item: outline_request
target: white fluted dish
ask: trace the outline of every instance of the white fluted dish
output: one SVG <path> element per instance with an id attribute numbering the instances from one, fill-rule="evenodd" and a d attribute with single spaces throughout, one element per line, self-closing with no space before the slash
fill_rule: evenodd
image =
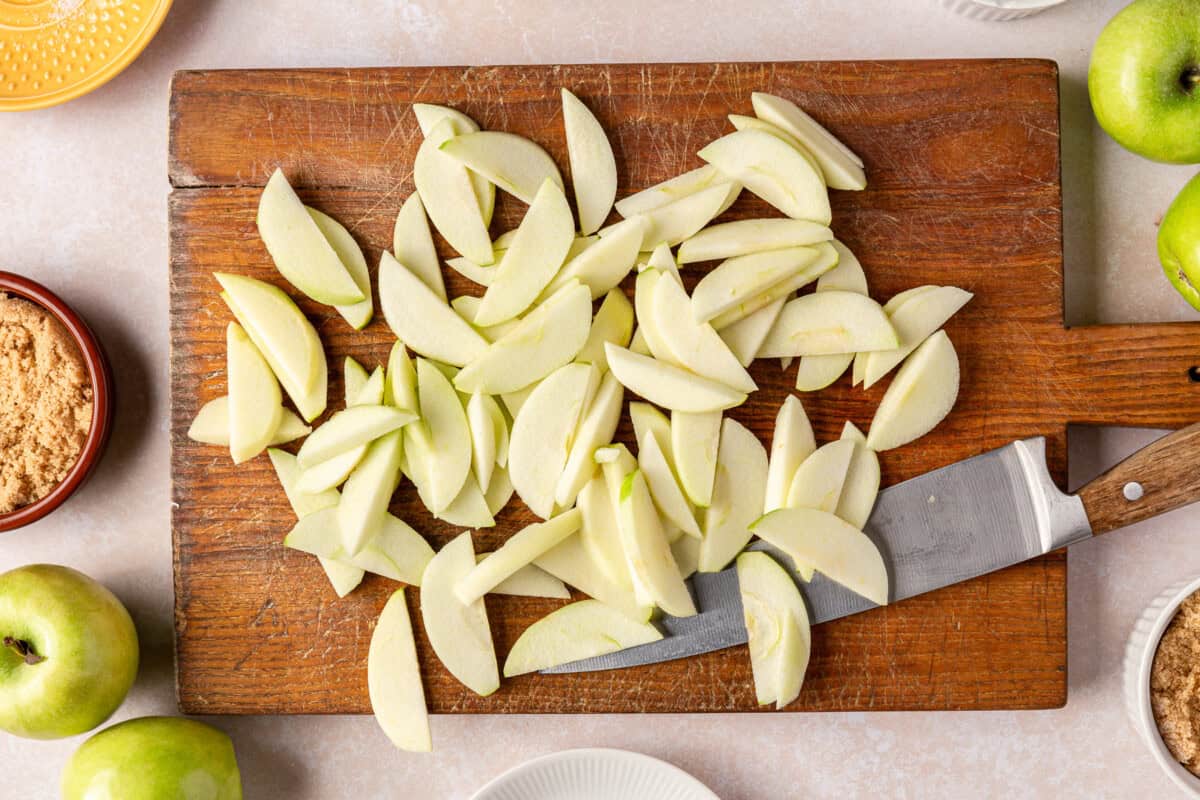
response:
<path id="1" fill-rule="evenodd" d="M 1124 660 L 1125 705 L 1132 724 L 1150 750 L 1155 760 L 1181 790 L 1189 797 L 1200 800 L 1200 780 L 1174 758 L 1166 746 L 1155 722 L 1150 699 L 1150 679 L 1154 658 L 1163 634 L 1184 600 L 1200 589 L 1200 578 L 1172 584 L 1148 606 L 1136 623 L 1127 643 Z"/>
<path id="2" fill-rule="evenodd" d="M 1066 0 L 941 0 L 944 7 L 974 19 L 990 21 L 1010 21 L 1034 15 L 1066 2 Z"/>
<path id="3" fill-rule="evenodd" d="M 720 800 L 715 794 L 692 776 L 675 766 L 648 756 L 624 750 L 594 748 L 563 751 L 535 759 L 513 768 L 490 782 L 476 793 L 470 800 L 630 800 L 634 798 L 652 798 L 656 800 Z"/>

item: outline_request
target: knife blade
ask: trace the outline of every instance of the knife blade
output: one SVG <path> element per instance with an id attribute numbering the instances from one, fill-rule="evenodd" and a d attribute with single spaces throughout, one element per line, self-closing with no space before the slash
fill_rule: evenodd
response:
<path id="1" fill-rule="evenodd" d="M 889 600 L 894 602 L 995 571 L 1090 537 L 1092 532 L 1081 500 L 1058 490 L 1048 473 L 1043 436 L 1022 440 L 917 477 L 881 491 L 864 532 L 878 545 L 889 572 Z M 657 621 L 665 634 L 663 640 L 543 670 L 547 673 L 569 673 L 623 668 L 679 659 L 747 642 L 736 570 L 732 567 L 718 573 L 698 573 L 689 581 L 699 614 L 684 619 L 665 615 Z M 748 549 L 768 551 L 789 571 L 804 597 L 813 625 L 871 609 L 874 604 L 818 574 L 807 584 L 798 576 L 789 557 L 761 541 Z"/>

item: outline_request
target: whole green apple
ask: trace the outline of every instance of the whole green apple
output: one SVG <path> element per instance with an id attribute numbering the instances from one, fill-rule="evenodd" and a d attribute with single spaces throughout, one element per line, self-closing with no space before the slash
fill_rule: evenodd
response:
<path id="1" fill-rule="evenodd" d="M 68 567 L 42 564 L 18 568 L 0 575 L 0 729 L 26 738 L 51 739 L 77 735 L 97 727 L 119 707 L 136 677 L 139 658 L 137 635 L 128 611 L 108 589 L 86 575 Z"/>
<path id="2" fill-rule="evenodd" d="M 123 722 L 97 733 L 80 746 L 65 767 L 62 783 L 62 800 L 242 800 L 240 775 L 232 743 L 225 733 L 204 723 L 182 718 L 144 717 Z"/>
<path id="3" fill-rule="evenodd" d="M 1183 297 L 1193 306 L 1200 310 L 1200 174 L 1188 182 L 1169 208 L 1159 228 L 1157 244 L 1160 261 L 1168 278 Z"/>
<path id="4" fill-rule="evenodd" d="M 1094 112 L 1102 128 L 1124 147 L 1147 158 L 1168 163 L 1200 163 L 1200 0 L 1137 0 L 1117 14 L 1102 31 L 1093 49 L 1088 77 L 1089 92 Z"/>

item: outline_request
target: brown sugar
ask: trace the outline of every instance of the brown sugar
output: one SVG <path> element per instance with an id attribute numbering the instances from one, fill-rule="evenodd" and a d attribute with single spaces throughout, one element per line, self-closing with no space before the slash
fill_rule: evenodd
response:
<path id="1" fill-rule="evenodd" d="M 1194 774 L 1200 775 L 1200 592 L 1186 599 L 1164 633 L 1154 658 L 1150 681 L 1151 703 L 1155 719 L 1165 744 L 1175 758 Z"/>
<path id="2" fill-rule="evenodd" d="M 0 514 L 8 512 L 46 496 L 65 477 L 78 458 L 91 426 L 93 392 L 88 371 L 75 342 L 57 319 L 36 304 L 0 293 Z"/>

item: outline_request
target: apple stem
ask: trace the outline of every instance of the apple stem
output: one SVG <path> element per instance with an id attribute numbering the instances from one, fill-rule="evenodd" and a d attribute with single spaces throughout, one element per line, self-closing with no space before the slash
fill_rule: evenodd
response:
<path id="1" fill-rule="evenodd" d="M 27 665 L 34 665 L 46 660 L 45 658 L 37 654 L 34 650 L 31 644 L 23 640 L 18 640 L 11 636 L 6 636 L 3 640 L 3 645 L 11 649 L 21 657 Z"/>

